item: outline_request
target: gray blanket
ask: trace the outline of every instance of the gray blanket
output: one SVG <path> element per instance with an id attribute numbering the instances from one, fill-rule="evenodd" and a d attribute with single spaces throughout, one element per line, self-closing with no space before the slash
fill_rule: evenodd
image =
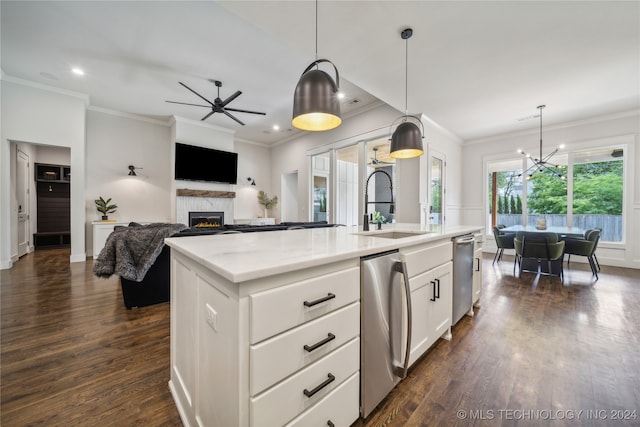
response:
<path id="1" fill-rule="evenodd" d="M 154 223 L 146 225 L 142 225 L 135 223 L 130 223 L 128 227 L 116 227 L 108 237 L 104 248 L 94 262 L 93 271 L 96 276 L 106 278 L 116 274 L 126 279 L 139 282 L 143 280 L 147 272 L 162 250 L 165 238 L 179 232 L 189 227 L 182 224 L 176 224 Z"/>

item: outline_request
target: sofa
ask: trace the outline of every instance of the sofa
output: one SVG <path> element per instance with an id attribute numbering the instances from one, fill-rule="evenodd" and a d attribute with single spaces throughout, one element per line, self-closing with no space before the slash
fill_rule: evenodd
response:
<path id="1" fill-rule="evenodd" d="M 163 244 L 162 250 L 144 276 L 141 281 L 131 280 L 120 277 L 123 298 L 126 309 L 136 308 L 170 301 L 170 247 Z M 253 226 L 249 225 L 227 225 L 215 228 L 203 227 L 190 227 L 171 235 L 170 237 L 182 237 L 219 234 L 230 230 L 242 232 L 260 232 L 284 230 L 295 228 L 318 228 L 335 227 L 337 224 L 329 224 L 325 221 L 318 222 L 286 222 L 276 225 Z"/>

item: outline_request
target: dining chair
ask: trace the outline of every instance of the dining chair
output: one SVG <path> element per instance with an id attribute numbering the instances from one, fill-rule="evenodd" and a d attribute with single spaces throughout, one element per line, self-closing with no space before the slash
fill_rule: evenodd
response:
<path id="1" fill-rule="evenodd" d="M 501 261 L 504 249 L 514 249 L 514 241 L 515 233 L 508 233 L 501 230 L 506 226 L 499 224 L 493 227 L 493 232 L 497 247 L 497 251 L 494 257 L 493 264 L 497 261 Z"/>
<path id="2" fill-rule="evenodd" d="M 569 265 L 571 255 L 578 255 L 587 257 L 589 263 L 592 271 L 592 275 L 595 275 L 598 280 L 598 276 L 597 272 L 601 269 L 595 258 L 595 252 L 600 236 L 600 229 L 590 229 L 585 231 L 584 238 L 565 238 L 565 252 L 568 256 L 567 265 Z"/>
<path id="3" fill-rule="evenodd" d="M 519 264 L 520 270 L 520 275 L 523 271 L 534 272 L 538 274 L 555 275 L 559 276 L 562 281 L 564 277 L 563 270 L 563 261 L 565 241 L 558 239 L 557 233 L 547 232 L 536 232 L 518 231 L 514 239 L 514 243 L 516 254 L 516 260 Z"/>

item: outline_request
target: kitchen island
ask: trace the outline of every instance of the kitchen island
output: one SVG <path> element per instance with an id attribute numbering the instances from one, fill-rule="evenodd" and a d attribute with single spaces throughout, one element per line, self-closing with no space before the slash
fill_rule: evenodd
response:
<path id="1" fill-rule="evenodd" d="M 184 424 L 190 426 L 350 425 L 359 417 L 360 369 L 360 257 L 397 250 L 410 272 L 411 294 L 416 296 L 412 316 L 418 325 L 412 332 L 411 364 L 441 336 L 450 333 L 451 305 L 445 301 L 437 319 L 429 319 L 428 285 L 438 278 L 438 294 L 446 294 L 451 280 L 452 237 L 481 231 L 479 226 L 455 226 L 432 229 L 414 224 L 389 224 L 379 231 L 363 232 L 354 227 L 343 227 L 173 238 L 164 240 L 171 248 L 171 373 L 170 388 Z"/>

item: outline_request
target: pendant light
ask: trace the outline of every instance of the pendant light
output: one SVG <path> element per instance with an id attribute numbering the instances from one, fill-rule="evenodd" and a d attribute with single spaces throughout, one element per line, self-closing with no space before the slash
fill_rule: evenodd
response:
<path id="1" fill-rule="evenodd" d="M 520 149 L 517 151 L 521 154 L 529 158 L 534 164 L 517 176 L 521 176 L 526 173 L 526 179 L 528 180 L 532 178 L 534 173 L 548 171 L 559 178 L 565 181 L 566 176 L 559 172 L 561 166 L 547 161 L 561 149 L 565 146 L 561 145 L 545 157 L 542 156 L 542 110 L 547 106 L 543 105 L 539 105 L 537 108 L 539 109 L 540 127 L 539 152 L 539 158 L 534 158 L 533 155 L 527 153 Z"/>
<path id="2" fill-rule="evenodd" d="M 392 128 L 398 120 L 403 120 L 396 128 L 391 137 L 390 156 L 394 158 L 403 159 L 417 157 L 423 154 L 423 146 L 422 142 L 424 131 L 424 127 L 421 121 L 415 117 L 408 115 L 408 39 L 411 37 L 413 32 L 411 28 L 406 28 L 401 33 L 401 38 L 405 40 L 406 44 L 405 67 L 405 115 L 393 122 L 391 126 Z M 418 123 L 422 129 L 419 128 L 417 124 L 411 121 L 411 119 Z"/>
<path id="3" fill-rule="evenodd" d="M 324 131 L 334 129 L 342 123 L 338 94 L 339 88 L 339 72 L 333 63 L 326 59 L 318 59 L 317 49 L 318 41 L 318 1 L 316 0 L 316 9 L 315 60 L 305 69 L 299 80 L 295 89 L 294 96 L 293 114 L 292 125 L 299 129 L 309 131 Z M 336 78 L 335 82 L 329 74 L 318 69 L 318 64 L 326 62 L 333 66 Z"/>

